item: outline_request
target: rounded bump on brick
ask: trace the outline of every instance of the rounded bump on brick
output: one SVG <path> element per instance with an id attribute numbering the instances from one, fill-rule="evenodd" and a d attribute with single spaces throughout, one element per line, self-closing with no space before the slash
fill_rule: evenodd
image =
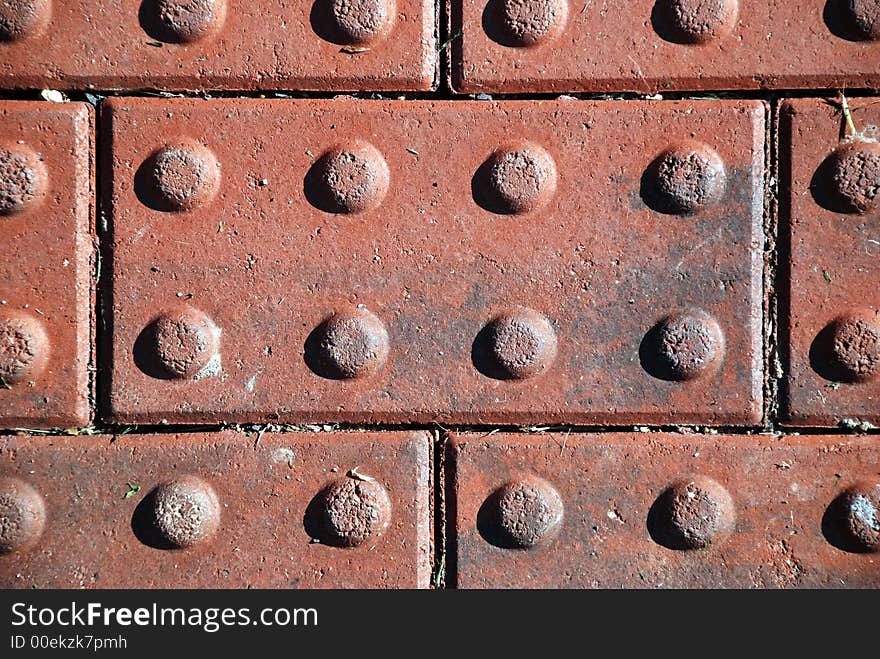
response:
<path id="1" fill-rule="evenodd" d="M 0 5 L 0 42 L 12 42 L 43 35 L 51 17 L 51 0 L 4 0 Z"/>
<path id="2" fill-rule="evenodd" d="M 647 179 L 643 187 L 643 196 L 648 205 L 661 212 L 672 214 L 687 214 L 697 212 L 718 202 L 723 196 L 726 185 L 726 173 L 724 163 L 716 151 L 704 143 L 693 141 L 687 141 L 668 148 L 653 161 L 646 171 Z"/>
<path id="3" fill-rule="evenodd" d="M 880 553 L 880 482 L 859 482 L 841 493 L 829 507 L 826 517 L 830 518 L 839 548 L 856 553 Z M 828 519 L 823 520 L 823 526 L 827 526 Z"/>
<path id="4" fill-rule="evenodd" d="M 484 505 L 486 511 L 488 528 L 481 532 L 488 541 L 503 548 L 516 549 L 530 549 L 546 544 L 557 534 L 562 524 L 564 509 L 561 497 L 556 489 L 545 480 L 532 474 L 528 474 L 509 481 L 492 493 Z"/>
<path id="5" fill-rule="evenodd" d="M 390 349 L 390 341 L 386 327 L 380 318 L 365 308 L 358 308 L 353 311 L 335 314 L 326 320 L 310 335 L 306 345 L 305 358 L 308 365 L 316 374 L 329 379 L 354 379 L 365 378 L 378 372 L 386 363 Z"/>
<path id="6" fill-rule="evenodd" d="M 826 326 L 817 339 L 820 343 L 824 343 L 825 364 L 816 364 L 821 375 L 826 375 L 834 381 L 853 383 L 863 383 L 875 380 L 880 376 L 880 325 L 876 312 L 858 311 L 847 315 L 839 316 Z"/>
<path id="7" fill-rule="evenodd" d="M 227 6 L 226 0 L 143 0 L 140 12 L 140 23 L 148 34 L 161 41 L 178 44 L 189 44 L 217 34 L 221 31 L 226 18 Z"/>
<path id="8" fill-rule="evenodd" d="M 308 199 L 316 207 L 327 212 L 349 214 L 358 214 L 377 208 L 382 202 L 389 189 L 390 181 L 390 172 L 387 164 L 380 151 L 367 142 L 358 140 L 349 144 L 335 147 L 322 155 L 313 166 L 306 178 L 305 186 Z"/>
<path id="9" fill-rule="evenodd" d="M 557 170 L 553 158 L 544 148 L 529 142 L 520 142 L 496 150 L 481 166 L 474 176 L 474 199 L 481 207 L 498 214 L 526 214 L 542 207 L 554 196 L 557 185 Z"/>
<path id="10" fill-rule="evenodd" d="M 396 14 L 396 3 L 392 0 L 329 0 L 329 13 L 334 31 L 340 41 L 353 45 L 365 45 L 373 43 L 387 36 L 393 27 Z"/>
<path id="11" fill-rule="evenodd" d="M 858 140 L 846 144 L 838 148 L 830 157 L 828 172 L 830 176 L 830 191 L 833 195 L 838 206 L 849 213 L 864 214 L 880 208 L 880 144 Z"/>
<path id="12" fill-rule="evenodd" d="M 478 368 L 482 371 L 488 370 L 495 379 L 523 380 L 534 377 L 548 370 L 555 360 L 557 353 L 557 337 L 551 322 L 544 316 L 535 310 L 527 308 L 519 308 L 500 314 L 490 321 L 481 333 L 480 341 L 483 345 L 479 349 L 484 355 L 488 368 Z"/>
<path id="13" fill-rule="evenodd" d="M 738 20 L 739 10 L 738 0 L 657 0 L 652 16 L 653 26 L 658 35 L 669 41 L 681 44 L 699 45 L 715 42 L 729 35 L 735 28 Z"/>
<path id="14" fill-rule="evenodd" d="M 391 501 L 385 488 L 378 481 L 348 477 L 330 484 L 324 491 L 321 498 L 322 541 L 331 545 L 350 548 L 357 547 L 382 535 L 390 525 L 391 517 Z"/>
<path id="15" fill-rule="evenodd" d="M 567 22 L 569 10 L 568 0 L 490 0 L 483 15 L 483 27 L 488 36 L 500 44 L 511 47 L 531 47 L 551 41 L 563 32 Z"/>
<path id="16" fill-rule="evenodd" d="M 191 140 L 172 145 L 167 145 L 153 153 L 149 159 L 149 167 L 150 181 L 157 207 L 163 210 L 174 211 L 187 211 L 204 206 L 214 199 L 220 187 L 220 170 L 216 157 L 206 146 Z"/>
<path id="17" fill-rule="evenodd" d="M 672 381 L 690 381 L 713 372 L 722 361 L 725 347 L 724 335 L 716 320 L 710 315 L 700 310 L 693 310 L 674 312 L 661 319 L 646 335 L 640 348 L 640 359 L 643 367 L 648 373 L 657 378 Z"/>
<path id="18" fill-rule="evenodd" d="M 861 40 L 875 41 L 880 39 L 880 0 L 843 0 L 842 5 L 844 16 L 851 27 L 854 36 Z"/>
<path id="19" fill-rule="evenodd" d="M 177 309 L 166 311 L 153 320 L 150 326 L 150 351 L 154 365 L 166 379 L 199 379 L 202 374 L 219 355 L 219 330 L 210 318 L 203 312 L 192 307 L 182 307 Z"/>
<path id="20" fill-rule="evenodd" d="M 35 317 L 23 312 L 12 311 L 3 313 L 0 317 L 0 378 L 8 385 L 20 383 L 40 375 L 45 368 L 51 347 L 49 338 L 42 322 Z"/>
<path id="21" fill-rule="evenodd" d="M 43 498 L 31 485 L 16 478 L 8 477 L 0 477 L 0 554 L 7 554 L 28 549 L 36 543 L 42 534 L 46 523 L 46 508 Z"/>
<path id="22" fill-rule="evenodd" d="M 649 514 L 649 530 L 654 540 L 665 547 L 676 550 L 698 550 L 719 545 L 735 529 L 736 517 L 735 506 L 731 495 L 721 484 L 706 476 L 697 475 L 690 478 L 678 481 L 665 490 L 655 502 Z"/>
<path id="23" fill-rule="evenodd" d="M 154 529 L 169 548 L 184 549 L 208 542 L 218 531 L 220 524 L 221 506 L 217 495 L 212 486 L 200 478 L 190 475 L 186 475 L 161 484 L 151 493 L 151 519 Z"/>
<path id="24" fill-rule="evenodd" d="M 19 213 L 34 206 L 44 195 L 47 187 L 48 177 L 45 165 L 37 153 L 26 147 L 17 144 L 8 146 L 0 146 L 0 216 L 7 216 Z"/>

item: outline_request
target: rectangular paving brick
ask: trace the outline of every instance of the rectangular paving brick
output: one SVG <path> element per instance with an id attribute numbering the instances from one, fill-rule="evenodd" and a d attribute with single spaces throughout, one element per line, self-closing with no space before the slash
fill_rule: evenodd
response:
<path id="1" fill-rule="evenodd" d="M 418 432 L 245 434 L 229 431 L 211 434 L 60 438 L 0 438 L 0 497 L 26 515 L 27 522 L 0 534 L 0 588 L 422 588 L 428 586 L 430 571 L 430 465 L 428 436 Z"/>
<path id="2" fill-rule="evenodd" d="M 880 272 L 880 149 L 876 141 L 880 124 L 880 104 L 875 98 L 850 99 L 852 127 L 836 103 L 820 99 L 803 99 L 785 102 L 780 109 L 779 134 L 780 174 L 781 280 L 791 282 L 782 299 L 781 328 L 783 356 L 787 376 L 782 388 L 783 415 L 788 422 L 798 425 L 857 425 L 864 422 L 880 424 L 880 297 L 876 281 Z"/>
<path id="3" fill-rule="evenodd" d="M 333 91 L 429 90 L 434 87 L 437 68 L 436 12 L 433 0 L 378 0 L 356 3 L 333 0 L 267 2 L 238 0 L 145 0 L 136 2 L 80 0 L 29 0 L 0 6 L 0 88 L 72 89 L 255 90 L 259 89 Z"/>
<path id="4" fill-rule="evenodd" d="M 452 0 L 451 9 L 451 85 L 460 92 L 534 93 L 539 92 L 630 92 L 651 94 L 683 90 L 827 88 L 877 88 L 880 84 L 880 30 L 874 3 L 839 0 L 769 1 L 636 0 L 627 2 L 547 0 L 520 2 L 511 0 Z"/>
<path id="5" fill-rule="evenodd" d="M 878 587 L 880 538 L 875 521 L 880 500 L 877 464 L 880 450 L 874 438 L 853 436 L 732 436 L 635 433 L 590 435 L 542 434 L 457 434 L 448 445 L 447 480 L 448 537 L 455 549 L 455 583 L 462 588 L 704 587 L 769 588 L 816 587 Z"/>
<path id="6" fill-rule="evenodd" d="M 112 243 L 112 349 L 108 417 L 121 422 L 172 422 L 314 420 L 349 422 L 572 423 L 757 423 L 762 409 L 761 298 L 764 108 L 760 102 L 375 102 L 346 99 L 287 101 L 226 100 L 204 101 L 118 98 L 104 104 Z"/>
<path id="7" fill-rule="evenodd" d="M 4 253 L 0 263 L 0 428 L 26 427 L 31 428 L 86 426 L 91 417 L 90 376 L 92 369 L 92 311 L 93 231 L 92 110 L 87 104 L 0 101 L 0 249 Z"/>

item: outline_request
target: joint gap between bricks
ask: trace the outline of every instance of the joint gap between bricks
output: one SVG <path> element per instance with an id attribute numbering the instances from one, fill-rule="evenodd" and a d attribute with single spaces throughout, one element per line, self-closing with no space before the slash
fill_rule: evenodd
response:
<path id="1" fill-rule="evenodd" d="M 370 92 L 273 90 L 190 90 L 169 91 L 153 89 L 122 90 L 102 89 L 59 90 L 68 100 L 86 102 L 96 106 L 106 97 L 134 98 L 174 98 L 212 100 L 235 99 L 276 100 L 331 100 L 341 98 L 384 101 L 398 100 L 409 101 L 454 101 L 492 100 L 497 101 L 570 99 L 588 101 L 699 101 L 752 100 L 773 102 L 783 98 L 839 98 L 839 89 L 795 89 L 716 91 L 682 91 L 648 94 L 636 92 L 616 93 L 603 92 L 501 93 L 458 93 L 449 89 L 444 65 L 440 63 L 438 87 L 435 91 L 392 91 Z M 41 93 L 43 89 L 27 88 L 16 90 L 0 90 L 0 100 L 25 100 L 42 101 Z M 879 90 L 867 88 L 846 89 L 847 98 L 875 97 Z"/>

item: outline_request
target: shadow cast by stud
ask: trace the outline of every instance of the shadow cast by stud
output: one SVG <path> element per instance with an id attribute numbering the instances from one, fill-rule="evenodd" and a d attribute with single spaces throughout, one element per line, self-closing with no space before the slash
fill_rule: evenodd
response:
<path id="1" fill-rule="evenodd" d="M 662 40 L 679 45 L 693 45 L 693 38 L 681 32 L 671 19 L 672 9 L 670 0 L 657 0 L 653 6 L 650 19 L 652 27 L 655 32 Z"/>
<path id="2" fill-rule="evenodd" d="M 303 517 L 303 522 L 304 528 L 309 537 L 321 544 L 339 548 L 347 548 L 341 539 L 328 531 L 325 522 L 325 506 L 330 486 L 324 488 L 316 495 L 312 498 L 307 507 Z"/>
<path id="3" fill-rule="evenodd" d="M 131 519 L 131 528 L 134 534 L 141 543 L 152 548 L 162 550 L 173 550 L 177 548 L 165 538 L 155 526 L 154 519 L 155 501 L 158 489 L 154 489 L 145 496 L 137 505 Z"/>
<path id="4" fill-rule="evenodd" d="M 490 158 L 483 162 L 471 178 L 471 189 L 474 202 L 483 209 L 494 214 L 503 215 L 510 215 L 515 214 L 504 202 L 497 194 L 493 194 L 492 187 L 490 182 L 492 169 L 494 164 L 493 158 Z"/>
<path id="5" fill-rule="evenodd" d="M 845 14 L 844 4 L 845 0 L 827 0 L 823 10 L 823 20 L 829 31 L 837 37 L 847 41 L 856 42 L 863 41 L 863 37 L 860 36 L 856 27 L 852 25 Z"/>
<path id="6" fill-rule="evenodd" d="M 493 355 L 492 343 L 493 345 L 494 330 L 491 324 L 488 324 L 479 331 L 472 344 L 471 353 L 472 364 L 476 370 L 486 377 L 497 380 L 515 380 L 515 378 L 508 372 L 499 365 Z"/>
<path id="7" fill-rule="evenodd" d="M 846 493 L 843 493 L 833 500 L 826 509 L 821 520 L 821 529 L 826 541 L 837 549 L 845 552 L 858 554 L 863 553 L 870 553 L 870 551 L 856 544 L 841 531 L 841 523 L 846 517 L 846 512 L 845 501 Z"/>
<path id="8" fill-rule="evenodd" d="M 341 46 L 352 45 L 352 40 L 340 31 L 333 15 L 331 0 L 315 0 L 310 10 L 309 19 L 312 29 L 319 37 L 325 41 Z"/>
<path id="9" fill-rule="evenodd" d="M 681 377 L 674 372 L 671 366 L 661 357 L 664 326 L 662 322 L 657 322 L 645 335 L 639 345 L 639 359 L 641 366 L 648 374 L 657 379 L 672 382 L 680 381 Z"/>
<path id="10" fill-rule="evenodd" d="M 669 517 L 673 503 L 674 491 L 670 488 L 662 492 L 649 509 L 646 521 L 646 528 L 653 541 L 659 545 L 671 550 L 682 551 L 690 549 L 682 537 L 672 529 Z"/>
<path id="11" fill-rule="evenodd" d="M 134 191 L 139 201 L 150 209 L 162 212 L 171 213 L 179 210 L 171 205 L 162 195 L 157 188 L 153 176 L 156 166 L 156 162 L 157 154 L 153 154 L 144 161 L 137 169 L 134 178 Z"/>
<path id="12" fill-rule="evenodd" d="M 309 369 L 316 375 L 325 379 L 339 381 L 349 379 L 347 375 L 341 372 L 336 364 L 327 358 L 322 345 L 326 337 L 329 319 L 323 322 L 307 336 L 304 346 L 303 359 Z"/>
<path id="13" fill-rule="evenodd" d="M 181 44 L 185 41 L 159 19 L 160 13 L 160 4 L 159 0 L 142 0 L 138 12 L 138 19 L 141 27 L 148 36 L 158 41 L 170 44 Z"/>
<path id="14" fill-rule="evenodd" d="M 834 353 L 834 325 L 830 324 L 819 332 L 810 345 L 809 354 L 810 367 L 821 377 L 832 382 L 849 382 L 853 380 L 843 367 L 839 365 Z"/>
<path id="15" fill-rule="evenodd" d="M 675 204 L 674 200 L 663 194 L 657 187 L 657 182 L 659 179 L 659 173 L 660 163 L 663 156 L 661 155 L 648 166 L 643 173 L 640 179 L 640 188 L 639 193 L 643 203 L 653 211 L 666 215 L 678 216 L 685 215 L 692 215 L 693 213 L 688 211 L 684 211 Z"/>
<path id="16" fill-rule="evenodd" d="M 846 204 L 834 191 L 833 180 L 836 154 L 832 153 L 821 163 L 812 176 L 810 184 L 810 192 L 815 202 L 824 209 L 837 214 L 847 214 L 852 211 Z"/>
<path id="17" fill-rule="evenodd" d="M 155 379 L 164 380 L 171 380 L 175 379 L 166 371 L 158 360 L 155 355 L 154 347 L 156 343 L 156 332 L 154 323 L 151 323 L 141 331 L 135 341 L 133 348 L 133 358 L 136 365 L 144 374 Z"/>
<path id="18" fill-rule="evenodd" d="M 501 492 L 496 490 L 485 500 L 479 509 L 477 515 L 477 529 L 480 535 L 485 541 L 494 546 L 503 549 L 524 549 L 513 542 L 501 529 L 500 519 L 498 515 Z"/>
<path id="19" fill-rule="evenodd" d="M 518 47 L 524 45 L 505 29 L 503 17 L 504 13 L 503 0 L 489 0 L 484 8 L 481 19 L 484 32 L 491 40 L 503 46 L 510 47 Z"/>
<path id="20" fill-rule="evenodd" d="M 339 214 L 349 214 L 348 210 L 336 200 L 328 189 L 324 177 L 328 160 L 332 154 L 324 154 L 308 170 L 303 181 L 303 193 L 309 203 L 314 207 L 326 213 Z"/>

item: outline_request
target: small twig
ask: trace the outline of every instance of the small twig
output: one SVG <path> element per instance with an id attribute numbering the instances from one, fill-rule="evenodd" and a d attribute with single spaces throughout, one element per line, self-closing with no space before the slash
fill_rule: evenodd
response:
<path id="1" fill-rule="evenodd" d="M 848 131 L 850 135 L 856 135 L 858 132 L 854 123 L 849 105 L 845 95 L 842 91 L 840 96 L 841 100 L 841 109 L 846 121 Z"/>

